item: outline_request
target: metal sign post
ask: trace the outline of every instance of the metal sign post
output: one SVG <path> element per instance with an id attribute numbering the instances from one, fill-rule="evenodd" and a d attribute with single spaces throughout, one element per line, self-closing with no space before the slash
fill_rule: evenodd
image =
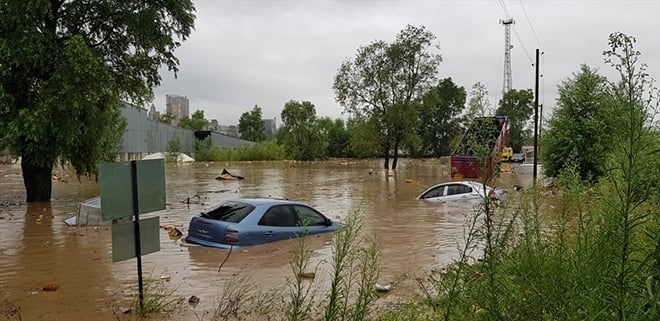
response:
<path id="1" fill-rule="evenodd" d="M 141 220 L 138 214 L 165 209 L 165 190 L 164 163 L 163 159 L 101 164 L 99 172 L 101 195 L 101 215 L 103 220 L 111 220 L 132 217 L 132 223 L 112 223 L 113 263 L 135 257 L 137 261 L 137 267 L 139 291 L 139 307 L 143 310 L 144 293 L 141 256 L 158 251 L 160 247 L 158 216 Z M 125 188 L 128 184 L 130 189 Z"/>
<path id="2" fill-rule="evenodd" d="M 144 298 L 143 291 L 143 278 L 142 274 L 141 253 L 140 230 L 139 211 L 138 188 L 138 184 L 136 162 L 134 159 L 131 163 L 131 178 L 133 206 L 134 224 L 135 246 L 135 250 L 137 261 L 138 284 L 139 292 L 139 302 L 140 310 L 143 310 L 143 302 Z"/>

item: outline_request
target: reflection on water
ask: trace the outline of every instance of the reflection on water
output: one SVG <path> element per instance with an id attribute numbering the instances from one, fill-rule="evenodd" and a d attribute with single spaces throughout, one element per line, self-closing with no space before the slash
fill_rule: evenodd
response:
<path id="1" fill-rule="evenodd" d="M 167 209 L 147 215 L 159 215 L 162 226 L 174 226 L 186 233 L 189 218 L 212 204 L 236 197 L 273 197 L 293 199 L 309 203 L 333 219 L 342 221 L 352 209 L 360 206 L 365 213 L 365 228 L 376 235 L 383 262 L 381 281 L 387 283 L 408 276 L 418 276 L 451 260 L 462 238 L 465 215 L 473 208 L 471 203 L 438 204 L 415 201 L 415 197 L 428 186 L 449 180 L 447 169 L 436 160 L 403 160 L 396 171 L 383 172 L 381 160 L 347 161 L 332 160 L 323 162 L 300 163 L 278 162 L 204 163 L 179 166 L 166 164 Z M 23 204 L 24 193 L 19 165 L 1 165 L 0 173 L 0 300 L 6 300 L 20 307 L 23 320 L 117 320 L 112 311 L 113 307 L 126 307 L 137 290 L 136 260 L 111 263 L 111 234 L 108 227 L 68 227 L 62 220 L 75 213 L 77 202 L 99 195 L 98 186 L 93 180 L 80 179 L 65 171 L 59 174 L 65 180 L 54 182 L 51 204 Z M 182 246 L 180 241 L 169 239 L 167 231 L 161 230 L 161 251 L 142 258 L 146 278 L 167 274 L 182 296 L 196 295 L 202 300 L 197 309 L 210 309 L 219 294 L 223 284 L 239 274 L 246 275 L 263 288 L 281 285 L 290 275 L 290 243 L 285 241 L 233 251 L 211 248 Z M 332 235 L 310 236 L 310 243 L 315 250 L 314 265 L 319 264 L 321 277 L 328 274 Z M 510 188 L 515 184 L 527 185 L 531 175 L 517 173 L 515 166 L 512 172 L 502 173 L 498 187 Z M 246 178 L 239 181 L 215 180 L 224 168 Z M 194 316 L 184 311 L 183 315 L 166 317 L 165 320 L 192 320 Z M 405 296 L 407 291 L 415 291 L 412 282 L 408 287 L 402 286 L 392 294 Z M 52 293 L 41 290 L 47 284 L 57 284 L 60 288 Z"/>

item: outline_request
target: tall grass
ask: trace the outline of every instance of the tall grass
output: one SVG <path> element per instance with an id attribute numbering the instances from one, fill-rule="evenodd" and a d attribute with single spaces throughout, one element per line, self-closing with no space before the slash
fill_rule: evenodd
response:
<path id="1" fill-rule="evenodd" d="M 347 320 L 358 321 L 367 319 L 372 307 L 372 304 L 376 298 L 375 285 L 380 272 L 380 263 L 376 244 L 374 240 L 363 234 L 364 224 L 363 212 L 361 207 L 356 207 L 346 219 L 344 227 L 335 234 L 332 259 L 333 272 L 332 272 L 330 289 L 325 306 L 324 320 L 328 321 L 337 320 Z"/>
<path id="2" fill-rule="evenodd" d="M 610 187 L 606 200 L 605 221 L 610 232 L 605 240 L 612 250 L 609 262 L 612 273 L 605 279 L 610 299 L 605 307 L 619 320 L 638 319 L 640 312 L 648 312 L 649 303 L 653 310 L 657 310 L 658 302 L 648 302 L 638 295 L 652 289 L 657 289 L 660 281 L 647 274 L 653 272 L 653 254 L 655 250 L 647 246 L 652 243 L 652 232 L 658 230 L 658 208 L 652 209 L 647 207 L 649 200 L 653 199 L 654 188 L 658 183 L 658 177 L 649 177 L 648 165 L 658 164 L 657 158 L 658 144 L 656 135 L 652 133 L 653 127 L 649 108 L 657 112 L 658 102 L 657 89 L 646 73 L 646 65 L 637 63 L 640 53 L 633 49 L 635 39 L 619 33 L 610 36 L 610 50 L 605 52 L 606 60 L 620 75 L 620 82 L 611 84 L 612 102 L 612 113 L 617 116 L 615 125 L 619 126 L 613 142 L 619 151 L 610 157 L 605 187 Z"/>
<path id="3" fill-rule="evenodd" d="M 343 227 L 335 233 L 332 250 L 331 271 L 329 289 L 326 293 L 316 292 L 322 285 L 315 287 L 314 280 L 305 280 L 303 275 L 309 273 L 309 263 L 312 253 L 306 237 L 300 237 L 292 241 L 293 258 L 291 265 L 294 277 L 288 281 L 288 295 L 284 303 L 283 312 L 287 321 L 315 320 L 319 318 L 326 320 L 350 320 L 354 321 L 369 320 L 376 297 L 375 286 L 380 270 L 380 263 L 375 241 L 365 234 L 362 208 L 357 207 L 348 215 Z M 313 274 L 319 270 L 315 268 Z"/>
<path id="4" fill-rule="evenodd" d="M 181 311 L 183 308 L 184 298 L 177 294 L 178 287 L 173 285 L 163 278 L 147 278 L 144 283 L 143 296 L 142 304 L 140 304 L 139 296 L 137 294 L 133 297 L 133 301 L 130 309 L 126 311 L 120 311 L 120 308 L 113 302 L 113 314 L 117 320 L 140 320 L 147 319 L 156 315 L 169 315 Z"/>
<path id="5" fill-rule="evenodd" d="M 293 279 L 289 279 L 288 283 L 289 291 L 288 296 L 289 300 L 285 302 L 285 306 L 284 311 L 286 320 L 295 321 L 308 320 L 312 311 L 314 296 L 314 289 L 312 285 L 312 281 L 305 280 L 305 275 L 310 274 L 314 277 L 319 268 L 315 268 L 313 273 L 308 271 L 309 265 L 309 261 L 313 253 L 306 237 L 308 233 L 305 228 L 303 236 L 296 238 L 292 240 L 292 249 L 293 259 L 290 264 L 293 274 Z M 307 221 L 303 224 L 307 226 Z"/>

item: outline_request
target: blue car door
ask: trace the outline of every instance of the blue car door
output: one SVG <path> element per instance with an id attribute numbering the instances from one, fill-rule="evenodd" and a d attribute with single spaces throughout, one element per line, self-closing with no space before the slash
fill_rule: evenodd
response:
<path id="1" fill-rule="evenodd" d="M 310 207 L 302 205 L 293 205 L 292 207 L 296 213 L 299 221 L 299 226 L 303 227 L 301 228 L 301 234 L 306 234 L 311 235 L 321 233 L 327 231 L 332 222 L 320 213 Z"/>
<path id="2" fill-rule="evenodd" d="M 298 219 L 296 214 L 289 205 L 275 205 L 268 209 L 259 222 L 258 225 L 262 232 L 266 242 L 271 242 L 288 239 L 297 236 L 301 229 L 298 225 Z"/>

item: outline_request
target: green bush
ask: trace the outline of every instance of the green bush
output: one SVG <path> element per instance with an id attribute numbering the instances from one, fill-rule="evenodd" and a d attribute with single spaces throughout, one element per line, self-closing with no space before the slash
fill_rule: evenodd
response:
<path id="1" fill-rule="evenodd" d="M 169 162 L 176 162 L 179 154 L 181 153 L 181 143 L 179 138 L 178 137 L 174 137 L 174 138 L 168 141 L 166 152 L 166 161 Z"/>

